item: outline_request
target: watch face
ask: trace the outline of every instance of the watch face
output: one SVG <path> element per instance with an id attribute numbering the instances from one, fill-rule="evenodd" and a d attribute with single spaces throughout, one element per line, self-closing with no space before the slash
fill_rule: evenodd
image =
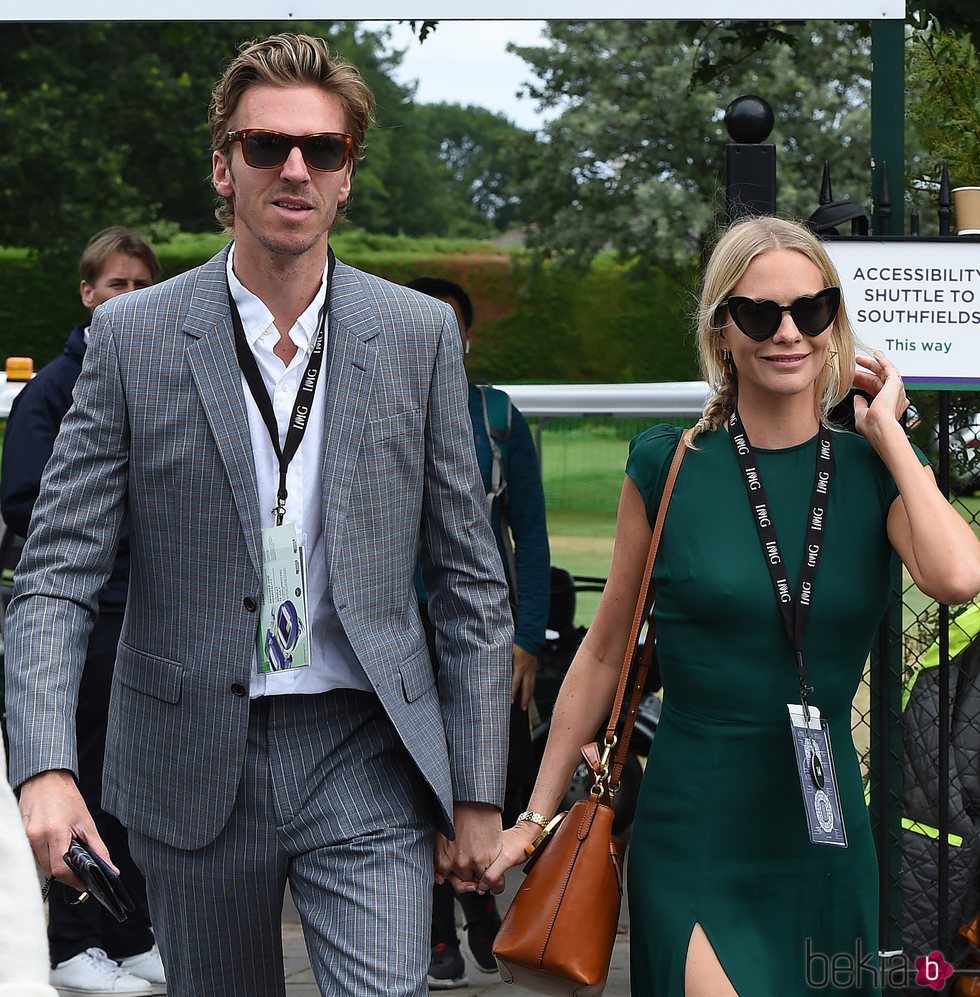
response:
<path id="1" fill-rule="evenodd" d="M 280 605 L 276 619 L 276 638 L 284 651 L 288 651 L 295 647 L 299 637 L 301 629 L 296 608 L 291 601 L 285 601 Z"/>

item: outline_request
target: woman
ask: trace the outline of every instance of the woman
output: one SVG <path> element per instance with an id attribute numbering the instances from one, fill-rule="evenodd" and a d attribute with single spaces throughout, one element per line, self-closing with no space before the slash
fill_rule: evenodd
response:
<path id="1" fill-rule="evenodd" d="M 741 221 L 724 233 L 707 266 L 698 317 L 699 354 L 705 377 L 714 387 L 676 483 L 656 564 L 658 647 L 666 702 L 638 804 L 629 869 L 633 993 L 647 997 L 779 997 L 806 992 L 837 953 L 856 955 L 851 993 L 878 993 L 878 974 L 866 961 L 877 953 L 876 860 L 850 728 L 850 706 L 888 597 L 890 553 L 897 551 L 920 590 L 944 603 L 962 603 L 980 592 L 980 543 L 940 493 L 897 421 L 908 405 L 901 379 L 884 355 L 857 356 L 833 265 L 817 239 L 803 226 L 770 217 Z M 541 769 L 528 806 L 533 815 L 505 832 L 501 854 L 484 876 L 481 888 L 502 889 L 504 869 L 517 863 L 540 829 L 536 821 L 555 813 L 584 743 L 592 739 L 611 708 L 659 499 L 679 429 L 657 425 L 633 441 L 621 496 L 610 578 L 590 629 L 562 687 Z M 801 697 L 827 721 L 833 764 L 815 765 L 810 747 L 798 765 L 788 706 L 802 714 Z M 854 400 L 856 434 L 827 429 L 826 416 L 853 385 L 873 400 Z M 819 809 L 812 837 L 803 794 Z M 814 804 L 819 787 L 829 802 Z"/>

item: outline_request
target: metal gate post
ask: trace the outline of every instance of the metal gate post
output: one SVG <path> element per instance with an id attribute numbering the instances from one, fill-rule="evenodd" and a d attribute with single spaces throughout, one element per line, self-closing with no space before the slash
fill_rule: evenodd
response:
<path id="1" fill-rule="evenodd" d="M 903 607 L 903 579 L 901 562 L 894 556 L 891 577 L 891 599 L 871 656 L 870 816 L 879 859 L 879 948 L 882 953 L 897 953 L 902 949 L 901 836 L 902 744 L 901 709 Z M 898 997 L 892 991 L 885 989 L 885 997 Z"/>
<path id="2" fill-rule="evenodd" d="M 872 657 L 871 817 L 879 852 L 880 874 L 880 950 L 892 953 L 902 948 L 901 835 L 902 752 L 901 693 L 903 658 L 903 581 L 901 564 L 895 556 L 892 571 L 892 600 L 880 630 L 876 652 Z M 881 235 L 904 235 L 905 196 L 904 170 L 905 156 L 904 129 L 904 21 L 872 20 L 871 122 L 872 190 L 876 199 L 872 229 Z"/>
<path id="3" fill-rule="evenodd" d="M 880 235 L 904 235 L 904 176 L 905 154 L 904 131 L 905 119 L 904 20 L 871 20 L 872 55 L 871 90 L 871 121 L 872 191 L 877 192 L 884 188 L 890 192 L 891 202 L 899 210 L 891 211 L 887 218 L 876 217 L 876 221 L 887 223 L 874 226 Z"/>

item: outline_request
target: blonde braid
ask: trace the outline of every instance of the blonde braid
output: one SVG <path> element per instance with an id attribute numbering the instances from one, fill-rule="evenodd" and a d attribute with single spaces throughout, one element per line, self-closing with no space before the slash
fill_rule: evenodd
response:
<path id="1" fill-rule="evenodd" d="M 713 431 L 723 424 L 736 408 L 738 393 L 737 379 L 734 367 L 730 359 L 722 365 L 724 371 L 720 386 L 709 396 L 704 405 L 702 415 L 693 428 L 689 441 L 690 445 L 703 432 Z"/>

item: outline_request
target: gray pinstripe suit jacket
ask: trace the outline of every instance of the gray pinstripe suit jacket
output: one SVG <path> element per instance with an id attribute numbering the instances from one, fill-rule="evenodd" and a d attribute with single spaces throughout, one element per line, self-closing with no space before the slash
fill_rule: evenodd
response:
<path id="1" fill-rule="evenodd" d="M 47 768 L 75 769 L 74 710 L 87 637 L 125 508 L 132 530 L 132 577 L 110 708 L 103 804 L 129 827 L 179 848 L 197 848 L 215 839 L 227 820 L 241 772 L 250 702 L 231 686 L 248 686 L 257 619 L 242 600 L 259 595 L 260 533 L 253 459 L 229 312 L 224 251 L 205 265 L 155 287 L 118 297 L 97 310 L 84 368 L 45 476 L 17 577 L 7 630 L 7 689 L 13 785 Z M 505 771 L 512 621 L 473 452 L 459 337 L 447 306 L 337 262 L 330 310 L 323 481 L 325 546 L 332 598 L 347 634 L 382 703 L 439 802 L 444 831 L 451 827 L 452 800 L 501 803 Z M 435 684 L 418 615 L 412 577 L 421 539 L 431 614 L 440 634 L 442 667 Z"/>

